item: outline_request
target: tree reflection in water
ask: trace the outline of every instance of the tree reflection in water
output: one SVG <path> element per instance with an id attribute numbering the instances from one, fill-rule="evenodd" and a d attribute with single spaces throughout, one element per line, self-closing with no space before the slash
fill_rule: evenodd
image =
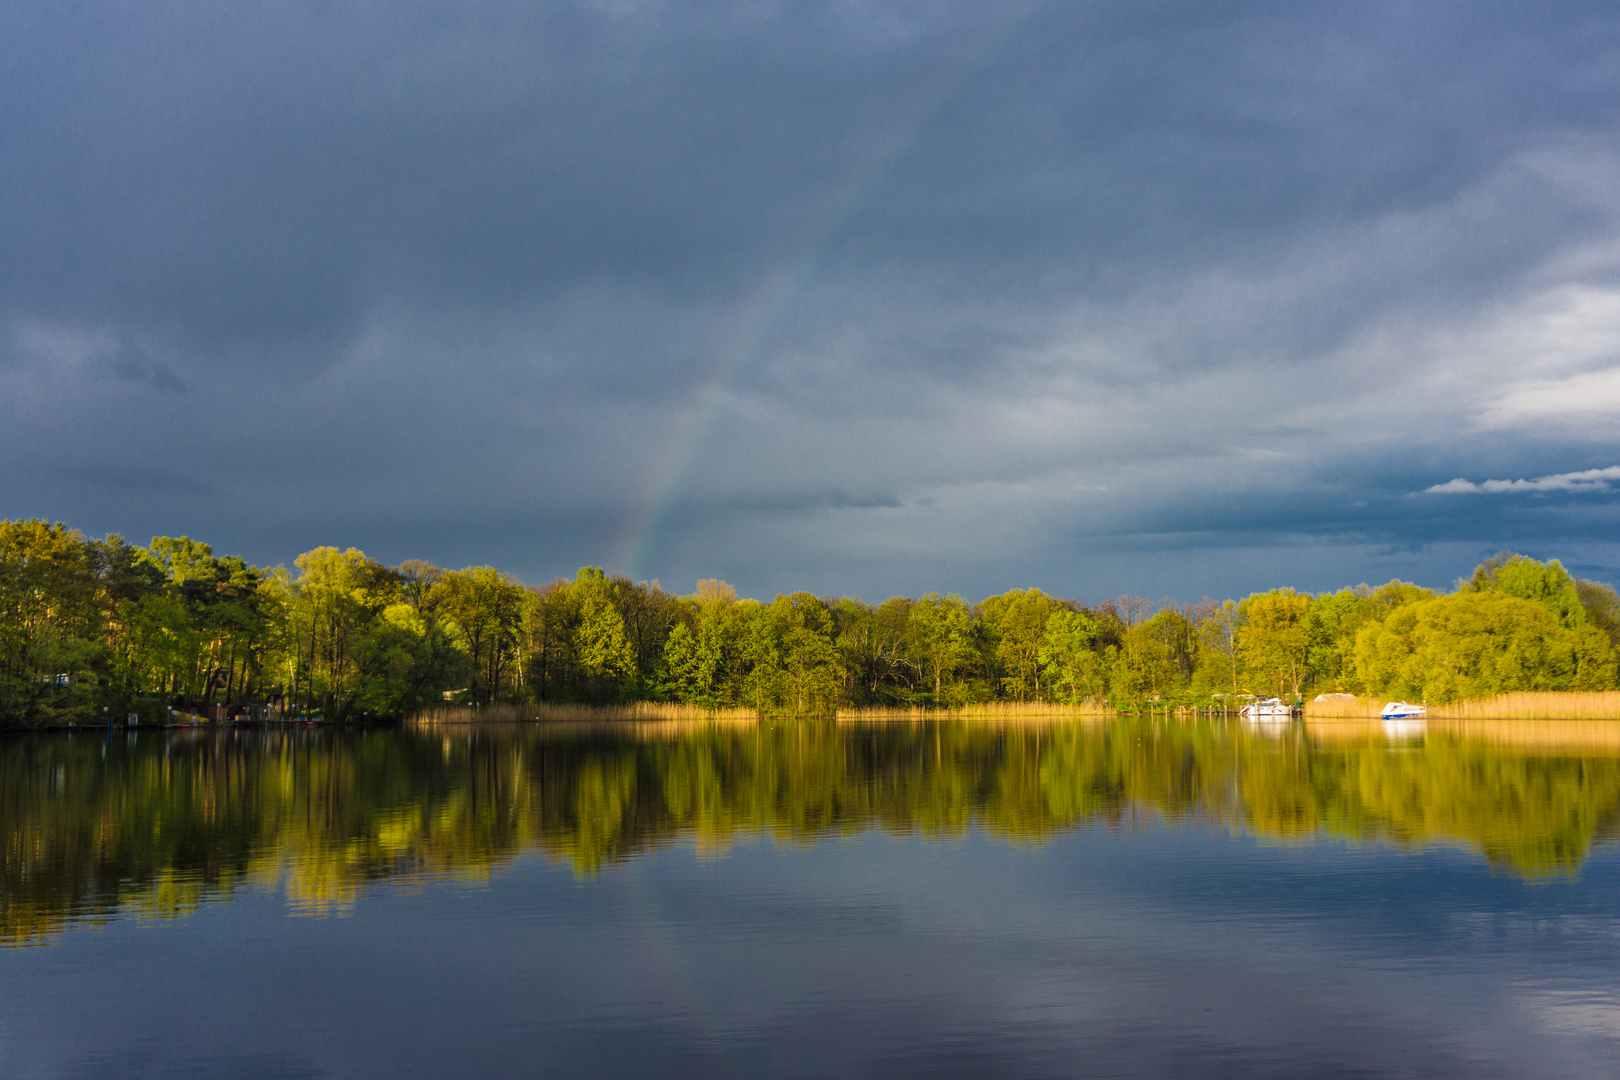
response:
<path id="1" fill-rule="evenodd" d="M 1620 801 L 1620 739 L 1603 735 L 1569 746 L 1517 732 L 1431 731 L 1422 739 L 1391 741 L 1378 729 L 1287 728 L 1269 734 L 1222 722 L 1180 723 L 1125 717 L 1110 721 L 984 724 L 967 721 L 861 724 L 814 721 L 752 724 L 539 726 L 290 731 L 274 729 L 17 736 L 0 741 L 0 805 L 5 843 L 0 898 L 0 942 L 34 943 L 72 923 L 96 923 L 120 913 L 172 918 L 244 887 L 281 888 L 295 913 L 342 913 L 370 884 L 383 880 L 481 879 L 521 853 L 537 850 L 586 876 L 681 838 L 711 852 L 752 837 L 795 846 L 876 829 L 928 838 L 954 838 L 974 829 L 1014 842 L 1038 842 L 1066 829 L 1127 825 L 1145 815 L 1173 821 L 1196 818 L 1271 839 L 1293 842 L 1325 835 L 1411 847 L 1453 843 L 1478 852 L 1496 868 L 1524 879 L 1574 876 L 1593 845 L 1614 832 Z"/>

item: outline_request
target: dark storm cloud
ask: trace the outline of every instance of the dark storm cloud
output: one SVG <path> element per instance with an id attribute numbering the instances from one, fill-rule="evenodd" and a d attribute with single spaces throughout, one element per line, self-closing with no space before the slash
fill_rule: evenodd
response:
<path id="1" fill-rule="evenodd" d="M 537 580 L 591 561 L 677 584 L 718 573 L 757 593 L 800 587 L 871 592 L 1038 584 L 1075 595 L 1115 587 L 1137 553 L 1186 567 L 1152 576 L 1179 592 L 1257 587 L 1281 567 L 1312 584 L 1363 578 L 1366 561 L 1448 580 L 1475 548 L 1532 544 L 1614 566 L 1609 500 L 1596 494 L 1508 503 L 1408 497 L 1453 477 L 1537 477 L 1620 461 L 1620 24 L 1603 4 L 879 3 L 289 3 L 237 9 L 173 0 L 150 4 L 15 5 L 0 15 L 0 446 L 9 464 L 0 511 L 60 516 L 93 531 L 189 532 L 271 562 L 318 542 L 354 543 L 381 557 L 498 564 Z M 1196 553 L 1231 552 L 1225 573 Z"/>
<path id="2" fill-rule="evenodd" d="M 92 362 L 92 370 L 100 376 L 146 386 L 161 391 L 184 393 L 190 389 L 189 384 L 166 365 L 153 361 L 136 345 L 126 342 L 111 352 L 95 358 Z"/>
<path id="3" fill-rule="evenodd" d="M 206 483 L 193 477 L 171 472 L 110 464 L 85 466 L 63 470 L 68 479 L 93 491 L 133 493 L 142 496 L 187 496 L 205 498 L 219 494 Z"/>

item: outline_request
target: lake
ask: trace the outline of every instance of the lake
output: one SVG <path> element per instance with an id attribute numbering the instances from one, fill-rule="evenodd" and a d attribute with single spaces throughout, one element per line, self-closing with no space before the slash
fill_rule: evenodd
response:
<path id="1" fill-rule="evenodd" d="M 0 918 L 0 1075 L 7 1077 L 1051 1076 L 1614 1077 L 1620 1051 L 1620 723 L 1420 725 L 1188 722 L 1127 718 L 1102 721 L 534 725 L 506 727 L 89 731 L 0 736 L 0 805 L 5 839 Z"/>

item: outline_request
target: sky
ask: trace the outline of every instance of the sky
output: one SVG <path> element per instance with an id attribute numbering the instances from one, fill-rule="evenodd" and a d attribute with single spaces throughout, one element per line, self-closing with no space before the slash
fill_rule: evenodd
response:
<path id="1" fill-rule="evenodd" d="M 914 2 L 280 2 L 54 0 L 0 7 L 0 517 L 58 519 L 94 535 L 190 535 L 269 566 L 323 543 L 454 567 L 491 564 L 537 584 L 589 564 L 689 593 L 698 577 L 726 578 L 745 595 L 987 593 L 1028 586 L 1090 602 L 1123 592 L 1192 600 L 1288 585 L 1312 591 L 1397 577 L 1443 588 L 1500 548 L 1561 560 L 1581 577 L 1620 581 L 1620 17 L 1612 3 Z"/>

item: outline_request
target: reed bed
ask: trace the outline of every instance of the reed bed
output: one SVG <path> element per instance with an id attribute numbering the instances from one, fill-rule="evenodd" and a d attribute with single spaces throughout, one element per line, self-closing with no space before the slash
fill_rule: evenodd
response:
<path id="1" fill-rule="evenodd" d="M 755 710 L 743 708 L 704 709 L 697 706 L 665 702 L 638 702 L 616 705 L 538 703 L 526 705 L 438 706 L 408 719 L 408 725 L 428 727 L 477 723 L 656 722 L 752 722 L 761 718 Z M 1620 721 L 1620 691 L 1598 692 L 1522 692 L 1428 707 L 1429 720 Z M 938 719 L 965 719 L 1007 721 L 1054 721 L 1115 716 L 1114 708 L 1098 704 L 986 702 L 945 709 L 917 707 L 841 707 L 836 714 L 838 722 L 916 722 Z M 1378 719 L 1386 698 L 1359 696 L 1305 702 L 1305 719 L 1315 721 Z M 1222 710 L 1172 706 L 1143 706 L 1143 713 L 1183 719 L 1222 715 Z"/>
<path id="2" fill-rule="evenodd" d="M 1355 697 L 1333 697 L 1323 701 L 1307 700 L 1304 706 L 1304 715 L 1306 719 L 1346 718 L 1352 719 L 1369 718 L 1377 718 L 1388 699 L 1365 696 Z"/>
<path id="3" fill-rule="evenodd" d="M 840 708 L 835 716 L 839 722 L 916 722 L 941 719 L 965 719 L 1011 721 L 1050 721 L 1114 715 L 1114 710 L 1104 705 L 1089 704 L 1077 705 L 1042 702 L 1034 703 L 986 702 L 952 708 L 896 707 L 858 707 Z"/>
<path id="4" fill-rule="evenodd" d="M 635 702 L 617 705 L 534 703 L 522 705 L 494 704 L 483 706 L 438 706 L 413 716 L 407 724 L 427 727 L 481 723 L 525 723 L 627 721 L 638 722 L 667 721 L 756 720 L 758 715 L 752 710 L 732 708 L 707 710 L 698 706 L 664 702 Z"/>
<path id="5" fill-rule="evenodd" d="M 1586 720 L 1620 720 L 1620 691 L 1572 692 L 1518 692 L 1482 699 L 1430 706 L 1427 716 L 1438 719 Z"/>
<path id="6" fill-rule="evenodd" d="M 495 704 L 483 706 L 449 705 L 433 707 L 408 719 L 408 725 L 424 727 L 490 723 L 711 722 L 715 721 L 752 722 L 762 718 L 755 710 L 743 708 L 704 709 L 697 706 L 663 702 L 638 702 L 616 705 L 539 703 L 523 705 Z M 1040 703 L 989 702 L 948 709 L 928 709 L 920 706 L 845 708 L 837 710 L 836 719 L 842 722 L 904 721 L 911 722 L 933 719 L 1051 720 L 1112 716 L 1115 711 L 1105 705 Z"/>
<path id="7" fill-rule="evenodd" d="M 1577 720 L 1620 720 L 1620 691 L 1595 692 L 1519 692 L 1440 705 L 1427 705 L 1428 719 Z M 1333 698 L 1323 701 L 1308 701 L 1305 706 L 1305 719 L 1354 718 L 1378 717 L 1385 702 L 1391 699 L 1362 696 L 1353 698 Z"/>

